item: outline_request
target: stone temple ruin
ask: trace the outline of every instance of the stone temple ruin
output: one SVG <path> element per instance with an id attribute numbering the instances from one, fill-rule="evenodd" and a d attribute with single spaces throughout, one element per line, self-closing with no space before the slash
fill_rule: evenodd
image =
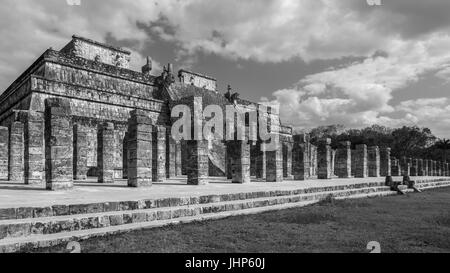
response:
<path id="1" fill-rule="evenodd" d="M 130 52 L 74 35 L 72 40 L 60 51 L 47 49 L 0 97 L 0 180 L 50 190 L 72 189 L 75 181 L 81 181 L 93 176 L 97 177 L 99 183 L 112 183 L 120 179 L 127 179 L 129 187 L 143 187 L 175 177 L 186 175 L 188 184 L 199 185 L 208 183 L 208 177 L 226 177 L 234 183 L 246 183 L 253 179 L 270 182 L 293 180 L 403 176 L 450 176 L 448 163 L 419 159 L 403 158 L 399 160 L 391 157 L 389 148 L 358 145 L 353 150 L 350 142 L 342 142 L 338 148 L 332 150 L 330 139 L 324 139 L 316 146 L 310 143 L 308 135 L 294 135 L 291 127 L 283 125 L 269 107 L 266 115 L 276 121 L 281 143 L 275 151 L 262 151 L 263 141 L 241 141 L 174 140 L 171 135 L 171 127 L 174 121 L 171 115 L 172 108 L 179 104 L 192 105 L 196 99 L 201 98 L 202 107 L 212 104 L 223 106 L 234 104 L 251 111 L 258 108 L 258 104 L 235 97 L 231 99 L 218 90 L 216 79 L 184 70 L 175 75 L 170 63 L 160 76 L 153 76 L 150 58 L 140 72 L 129 70 Z"/>

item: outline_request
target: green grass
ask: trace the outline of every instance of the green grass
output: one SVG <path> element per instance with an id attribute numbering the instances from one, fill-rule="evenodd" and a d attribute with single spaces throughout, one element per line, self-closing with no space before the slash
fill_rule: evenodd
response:
<path id="1" fill-rule="evenodd" d="M 365 247 L 369 241 L 379 241 L 382 252 L 450 252 L 450 188 L 402 196 L 394 196 L 381 198 L 339 201 L 331 200 L 313 206 L 263 213 L 257 215 L 232 217 L 219 220 L 200 222 L 130 232 L 125 234 L 99 238 L 93 238 L 81 242 L 82 252 L 229 252 L 368 252 Z M 38 252 L 65 252 L 65 245 L 51 248 L 34 250 Z"/>

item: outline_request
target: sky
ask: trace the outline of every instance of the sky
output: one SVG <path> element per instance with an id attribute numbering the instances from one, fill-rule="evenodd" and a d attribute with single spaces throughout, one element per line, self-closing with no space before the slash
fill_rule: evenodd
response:
<path id="1" fill-rule="evenodd" d="M 450 0 L 381 0 L 381 5 L 369 5 L 367 0 L 148 0 L 79 0 L 81 5 L 71 5 L 78 0 L 0 0 L 0 93 L 4 90 L 49 47 L 59 50 L 70 40 L 73 34 L 129 49 L 132 53 L 131 68 L 138 71 L 145 62 L 145 57 L 150 56 L 154 63 L 154 74 L 158 76 L 164 64 L 173 63 L 176 69 L 184 68 L 214 77 L 218 80 L 219 90 L 225 92 L 228 84 L 244 98 L 259 102 L 279 103 L 282 121 L 299 129 L 307 129 L 323 125 L 342 124 L 350 128 L 360 128 L 376 124 L 392 127 L 416 125 L 429 128 L 439 137 L 450 139 Z"/>

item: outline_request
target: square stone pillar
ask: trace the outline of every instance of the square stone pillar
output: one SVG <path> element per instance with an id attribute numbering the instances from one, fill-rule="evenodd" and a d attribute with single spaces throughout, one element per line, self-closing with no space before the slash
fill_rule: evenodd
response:
<path id="1" fill-rule="evenodd" d="M 368 177 L 368 162 L 367 149 L 367 145 L 363 144 L 359 144 L 361 145 L 356 145 L 356 149 L 352 154 L 352 165 L 354 166 L 355 170 L 355 177 L 358 178 L 364 178 Z"/>
<path id="2" fill-rule="evenodd" d="M 423 176 L 427 176 L 429 175 L 428 168 L 429 168 L 428 165 L 428 160 L 424 159 L 423 162 Z"/>
<path id="3" fill-rule="evenodd" d="M 97 148 L 98 180 L 99 183 L 114 183 L 115 181 L 114 171 L 115 167 L 114 160 L 115 152 L 114 154 L 114 149 L 116 149 L 114 140 L 115 140 L 114 124 L 110 122 L 107 122 L 99 125 L 98 136 Z"/>
<path id="4" fill-rule="evenodd" d="M 431 176 L 435 175 L 433 173 L 433 161 L 431 160 L 427 160 L 428 164 L 428 176 Z"/>
<path id="5" fill-rule="evenodd" d="M 423 160 L 421 159 L 417 159 L 417 176 L 424 176 L 424 167 Z"/>
<path id="6" fill-rule="evenodd" d="M 402 156 L 401 164 L 400 162 L 402 171 L 402 176 L 410 176 L 410 163 L 408 159 L 409 158 L 403 157 Z"/>
<path id="7" fill-rule="evenodd" d="M 73 145 L 74 157 L 73 155 L 74 165 L 73 163 L 74 169 L 74 180 L 87 180 L 87 173 L 88 169 L 87 164 L 88 149 L 87 134 L 86 128 L 81 125 L 75 124 L 73 128 L 74 140 Z"/>
<path id="8" fill-rule="evenodd" d="M 174 178 L 176 175 L 176 143 L 174 139 L 172 138 L 171 134 L 171 130 L 166 130 L 166 178 Z"/>
<path id="9" fill-rule="evenodd" d="M 313 145 L 310 145 L 310 166 L 311 164 L 310 172 L 311 176 L 317 176 L 318 170 L 318 161 L 317 150 L 317 146 Z"/>
<path id="10" fill-rule="evenodd" d="M 44 114 L 35 111 L 23 110 L 18 110 L 16 113 L 16 120 L 21 121 L 24 126 L 24 174 L 25 184 L 27 184 L 37 188 L 46 188 L 45 175 L 45 169 L 44 124 Z"/>
<path id="11" fill-rule="evenodd" d="M 166 177 L 166 131 L 167 131 L 165 127 L 160 125 L 155 125 L 153 131 L 153 171 L 152 176 L 153 182 L 161 182 L 165 181 Z"/>
<path id="12" fill-rule="evenodd" d="M 8 180 L 9 175 L 8 171 L 9 161 L 9 129 L 6 127 L 0 127 L 0 180 Z"/>
<path id="13" fill-rule="evenodd" d="M 18 121 L 14 121 L 11 125 L 10 129 L 9 148 L 9 178 L 8 180 L 13 182 L 24 183 L 24 127 L 23 123 Z"/>
<path id="14" fill-rule="evenodd" d="M 187 157 L 186 168 L 188 179 L 188 185 L 204 185 L 208 184 L 209 165 L 208 148 L 208 140 L 186 140 Z"/>
<path id="15" fill-rule="evenodd" d="M 28 117 L 27 122 L 24 129 L 25 145 L 25 183 L 31 185 L 41 188 L 45 188 L 45 174 L 44 137 L 44 117 L 42 113 L 32 111 L 28 111 Z"/>
<path id="16" fill-rule="evenodd" d="M 230 154 L 232 182 L 241 184 L 250 182 L 250 145 L 249 141 L 239 140 L 232 141 L 226 141 L 227 149 L 231 152 Z"/>
<path id="17" fill-rule="evenodd" d="M 437 176 L 437 161 L 432 161 L 432 163 L 433 169 L 432 167 L 433 176 Z"/>
<path id="18" fill-rule="evenodd" d="M 331 157 L 331 139 L 328 138 L 324 140 L 321 140 L 318 146 L 317 154 L 318 166 L 318 179 L 331 179 L 332 174 Z"/>
<path id="19" fill-rule="evenodd" d="M 449 163 L 445 163 L 445 176 L 448 176 L 446 177 L 450 176 Z"/>
<path id="20" fill-rule="evenodd" d="M 292 157 L 293 143 L 291 142 L 283 142 L 283 177 L 289 179 L 293 179 L 292 170 Z"/>
<path id="21" fill-rule="evenodd" d="M 339 178 L 351 178 L 352 176 L 352 171 L 351 166 L 352 161 L 351 154 L 352 156 L 351 147 L 351 143 L 350 141 L 346 141 L 344 142 L 340 142 L 341 146 L 336 152 L 336 173 Z"/>
<path id="22" fill-rule="evenodd" d="M 187 162 L 188 158 L 187 151 L 187 145 L 185 140 L 181 140 L 180 142 L 181 150 L 181 169 L 182 175 L 187 175 Z"/>
<path id="23" fill-rule="evenodd" d="M 443 168 L 443 163 L 439 161 L 438 160 L 437 167 L 438 176 L 442 176 Z"/>
<path id="24" fill-rule="evenodd" d="M 127 173 L 128 179 L 128 187 L 137 187 L 152 186 L 152 168 L 153 138 L 153 127 L 151 118 L 144 112 L 140 110 L 135 110 L 130 113 L 130 118 L 128 122 L 128 165 L 127 163 L 128 169 Z"/>
<path id="25" fill-rule="evenodd" d="M 224 145 L 226 146 L 225 148 L 226 152 L 225 159 L 225 168 L 227 180 L 232 180 L 233 176 L 232 175 L 232 156 L 233 150 L 231 145 Z"/>
<path id="26" fill-rule="evenodd" d="M 175 173 L 176 176 L 181 176 L 182 174 L 182 147 L 181 142 L 176 142 L 176 147 L 175 145 L 176 151 L 176 160 L 175 164 L 176 168 Z"/>
<path id="27" fill-rule="evenodd" d="M 373 146 L 368 148 L 368 161 L 369 177 L 380 177 L 380 156 L 379 147 L 377 146 Z"/>
<path id="28" fill-rule="evenodd" d="M 263 142 L 259 141 L 257 141 L 256 146 L 257 157 L 256 158 L 256 178 L 265 180 L 266 178 L 266 164 L 267 160 L 265 148 L 265 144 Z"/>
<path id="29" fill-rule="evenodd" d="M 283 164 L 282 145 L 281 143 L 277 143 L 275 149 L 269 149 L 266 145 L 266 182 L 282 182 L 283 180 Z"/>
<path id="30" fill-rule="evenodd" d="M 399 160 L 394 157 L 391 157 L 391 176 L 401 176 L 401 169 L 399 164 Z"/>
<path id="31" fill-rule="evenodd" d="M 391 148 L 387 147 L 384 147 L 380 149 L 380 175 L 383 176 L 392 176 L 391 169 Z"/>
<path id="32" fill-rule="evenodd" d="M 45 138 L 46 188 L 48 190 L 65 190 L 73 188 L 73 126 L 71 117 L 70 104 L 68 100 L 58 99 L 51 98 L 45 101 L 46 108 L 45 113 Z"/>
<path id="33" fill-rule="evenodd" d="M 418 163 L 417 159 L 412 159 L 411 162 L 411 168 L 410 175 L 413 176 L 418 176 Z"/>
<path id="34" fill-rule="evenodd" d="M 307 149 L 307 143 L 306 139 L 304 135 L 295 135 L 294 138 L 293 150 L 292 151 L 293 157 L 292 168 L 294 180 L 306 180 L 309 176 L 309 159 Z"/>

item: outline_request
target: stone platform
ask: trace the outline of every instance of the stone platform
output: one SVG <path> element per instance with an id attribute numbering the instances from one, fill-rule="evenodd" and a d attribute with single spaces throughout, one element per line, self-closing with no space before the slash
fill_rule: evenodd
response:
<path id="1" fill-rule="evenodd" d="M 398 194 L 384 185 L 384 178 L 344 179 L 293 181 L 278 183 L 257 182 L 254 178 L 252 183 L 242 184 L 233 184 L 224 178 L 209 178 L 209 184 L 202 186 L 186 185 L 186 177 L 181 177 L 162 183 L 155 183 L 152 187 L 135 189 L 126 187 L 126 180 L 113 184 L 98 184 L 94 178 L 84 182 L 76 182 L 74 190 L 67 192 L 51 192 L 29 188 L 23 185 L 0 183 L 0 252 L 13 252 L 29 248 L 50 246 L 73 240 L 80 240 L 95 236 L 102 236 L 136 229 L 162 226 L 169 224 L 220 218 L 236 215 L 257 213 L 270 210 L 275 210 L 308 205 L 330 197 L 338 199 L 372 197 L 392 195 Z M 422 190 L 432 188 L 450 186 L 450 177 L 411 177 L 416 183 L 416 187 Z M 394 181 L 401 181 L 402 177 L 394 177 Z"/>

